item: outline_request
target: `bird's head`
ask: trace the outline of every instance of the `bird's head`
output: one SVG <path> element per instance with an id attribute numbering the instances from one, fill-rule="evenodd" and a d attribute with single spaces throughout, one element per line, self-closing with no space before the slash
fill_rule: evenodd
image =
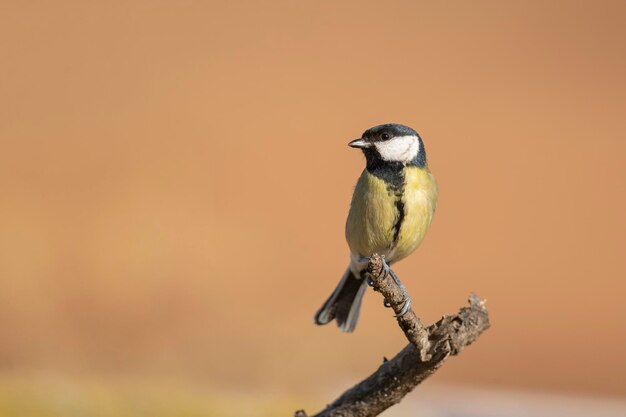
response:
<path id="1" fill-rule="evenodd" d="M 426 165 L 426 157 L 423 143 L 418 133 L 410 127 L 399 124 L 384 124 L 370 128 L 363 133 L 361 138 L 352 141 L 348 144 L 350 147 L 362 149 L 369 164 L 376 163 L 398 163 L 422 166 Z"/>

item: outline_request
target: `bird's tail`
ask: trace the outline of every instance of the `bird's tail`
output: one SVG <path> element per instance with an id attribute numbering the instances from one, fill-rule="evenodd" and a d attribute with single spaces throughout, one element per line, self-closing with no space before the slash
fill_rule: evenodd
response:
<path id="1" fill-rule="evenodd" d="M 315 323 L 319 325 L 326 324 L 335 319 L 339 328 L 345 332 L 351 332 L 355 329 L 363 296 L 367 287 L 366 279 L 362 279 L 354 275 L 350 268 L 348 268 L 336 288 L 327 300 L 318 311 L 315 316 Z"/>

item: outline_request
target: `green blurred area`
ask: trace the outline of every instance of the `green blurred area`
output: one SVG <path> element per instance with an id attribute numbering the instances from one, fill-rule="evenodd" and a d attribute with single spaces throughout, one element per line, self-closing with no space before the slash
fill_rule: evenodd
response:
<path id="1" fill-rule="evenodd" d="M 0 416 L 15 417 L 154 417 L 239 417 L 249 415 L 263 417 L 267 416 L 288 415 L 299 407 L 296 402 L 282 397 L 276 397 L 267 392 L 247 392 L 216 394 L 220 390 L 202 385 L 159 383 L 152 380 L 137 381 L 69 379 L 57 377 L 40 377 L 31 379 L 18 377 L 0 379 Z"/>

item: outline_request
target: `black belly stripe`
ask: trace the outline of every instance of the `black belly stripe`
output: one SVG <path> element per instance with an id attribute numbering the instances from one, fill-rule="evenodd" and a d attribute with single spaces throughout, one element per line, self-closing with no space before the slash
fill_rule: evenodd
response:
<path id="1" fill-rule="evenodd" d="M 395 247 L 398 241 L 403 221 L 405 217 L 404 204 L 402 200 L 402 194 L 395 200 L 395 206 L 398 212 L 398 216 L 396 221 L 393 227 L 394 233 L 392 246 Z"/>

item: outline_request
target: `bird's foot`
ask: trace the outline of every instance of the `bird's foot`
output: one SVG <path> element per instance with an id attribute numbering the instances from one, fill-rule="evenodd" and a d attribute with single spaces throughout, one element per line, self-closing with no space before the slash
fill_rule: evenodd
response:
<path id="1" fill-rule="evenodd" d="M 394 317 L 401 317 L 405 315 L 408 311 L 411 305 L 411 301 L 410 297 L 408 298 L 406 298 L 404 302 L 401 311 Z"/>
<path id="2" fill-rule="evenodd" d="M 393 316 L 395 317 L 401 317 L 405 315 L 408 311 L 411 306 L 411 301 L 410 297 L 406 297 L 402 303 L 402 307 L 400 312 L 397 314 Z M 384 307 L 388 308 L 392 307 L 392 306 L 389 300 L 385 298 L 383 302 Z"/>
<path id="3" fill-rule="evenodd" d="M 395 317 L 401 317 L 405 315 L 409 309 L 411 305 L 411 300 L 410 296 L 408 292 L 393 270 L 387 267 L 392 278 L 401 290 L 403 297 L 402 307 L 401 310 Z"/>

